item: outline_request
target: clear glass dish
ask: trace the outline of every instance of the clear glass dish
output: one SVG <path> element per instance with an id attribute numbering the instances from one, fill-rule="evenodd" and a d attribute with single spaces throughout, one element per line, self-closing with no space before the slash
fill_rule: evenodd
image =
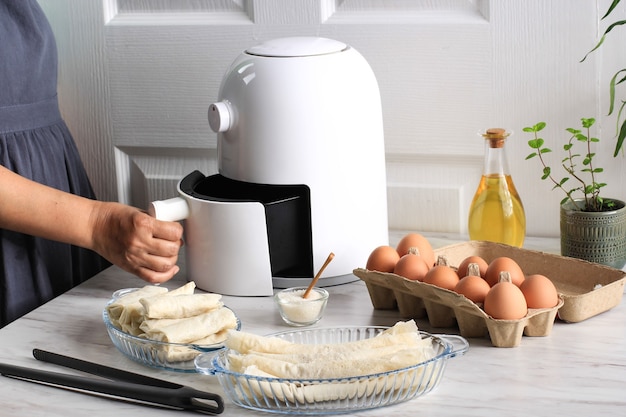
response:
<path id="1" fill-rule="evenodd" d="M 448 359 L 465 353 L 469 346 L 467 340 L 460 336 L 452 335 L 433 335 L 420 331 L 422 338 L 431 337 L 436 355 L 432 359 L 403 369 L 382 373 L 347 378 L 329 379 L 292 379 L 259 377 L 230 371 L 228 360 L 229 349 L 199 355 L 194 362 L 199 373 L 217 376 L 227 396 L 237 405 L 249 409 L 274 413 L 302 415 L 338 414 L 388 406 L 410 400 L 428 393 L 440 383 Z M 320 344 L 329 343 L 340 343 L 371 338 L 384 331 L 388 327 L 347 327 L 343 328 L 325 328 L 296 330 L 277 333 L 271 335 L 296 343 Z"/>
<path id="2" fill-rule="evenodd" d="M 186 372 L 193 373 L 197 372 L 194 361 L 197 356 L 203 353 L 216 351 L 225 347 L 222 343 L 210 345 L 201 345 L 161 342 L 138 337 L 122 331 L 112 324 L 105 307 L 102 316 L 109 336 L 117 349 L 126 356 L 134 361 L 154 368 L 180 372 Z M 130 288 L 116 291 L 108 302 L 107 306 L 121 296 L 137 290 L 137 288 Z M 237 318 L 237 330 L 241 329 L 241 322 Z"/>

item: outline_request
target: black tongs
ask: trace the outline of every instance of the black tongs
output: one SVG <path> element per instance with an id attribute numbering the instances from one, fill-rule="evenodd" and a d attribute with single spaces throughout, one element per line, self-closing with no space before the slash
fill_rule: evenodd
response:
<path id="1" fill-rule="evenodd" d="M 125 371 L 38 349 L 33 349 L 33 356 L 38 360 L 55 364 L 99 376 L 107 379 L 93 378 L 41 370 L 0 363 L 0 374 L 33 382 L 40 382 L 63 388 L 70 388 L 134 400 L 152 405 L 158 405 L 174 409 L 195 411 L 212 414 L 219 414 L 223 412 L 224 406 L 222 398 L 216 394 L 201 391 L 179 384 Z"/>

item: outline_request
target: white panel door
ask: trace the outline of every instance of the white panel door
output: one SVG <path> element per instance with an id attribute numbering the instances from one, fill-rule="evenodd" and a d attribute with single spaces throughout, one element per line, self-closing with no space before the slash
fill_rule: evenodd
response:
<path id="1" fill-rule="evenodd" d="M 598 36 L 598 14 L 608 1 L 566 0 L 189 0 L 40 0 L 54 27 L 60 52 L 60 92 L 62 111 L 71 127 L 99 197 L 146 207 L 150 200 L 173 197 L 178 179 L 196 168 L 207 174 L 216 173 L 216 136 L 209 128 L 206 117 L 209 104 L 216 99 L 221 78 L 231 61 L 245 48 L 270 38 L 305 35 L 330 37 L 352 45 L 370 62 L 379 82 L 384 113 L 390 228 L 401 230 L 465 233 L 469 204 L 482 171 L 483 144 L 477 133 L 490 127 L 503 127 L 515 131 L 507 146 L 512 174 L 526 207 L 529 235 L 558 235 L 558 195 L 539 179 L 540 169 L 524 158 L 528 151 L 522 128 L 544 119 L 556 139 L 566 127 L 575 125 L 580 118 L 602 114 L 601 93 L 603 89 L 601 53 L 581 65 L 578 61 Z M 621 189 L 620 161 L 605 160 L 609 174 L 620 181 L 613 189 Z M 605 139 L 607 148 L 613 147 L 609 136 Z"/>

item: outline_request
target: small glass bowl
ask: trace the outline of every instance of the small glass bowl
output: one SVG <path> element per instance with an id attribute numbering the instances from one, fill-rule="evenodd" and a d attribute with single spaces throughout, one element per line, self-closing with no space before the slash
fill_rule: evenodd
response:
<path id="1" fill-rule="evenodd" d="M 129 334 L 114 326 L 105 307 L 102 314 L 108 335 L 116 348 L 127 357 L 134 361 L 150 367 L 171 371 L 191 373 L 197 372 L 194 362 L 195 357 L 202 353 L 213 352 L 224 349 L 224 343 L 219 343 L 208 345 L 202 345 L 164 342 L 147 339 Z M 139 289 L 137 288 L 129 288 L 116 291 L 108 302 L 107 306 L 120 297 Z M 238 317 L 236 330 L 241 330 L 241 323 Z"/>
<path id="2" fill-rule="evenodd" d="M 302 297 L 308 287 L 292 287 L 280 291 L 274 295 L 274 300 L 281 316 L 286 323 L 292 326 L 308 326 L 317 323 L 322 317 L 327 304 L 329 294 L 325 289 L 314 287 L 307 298 Z"/>

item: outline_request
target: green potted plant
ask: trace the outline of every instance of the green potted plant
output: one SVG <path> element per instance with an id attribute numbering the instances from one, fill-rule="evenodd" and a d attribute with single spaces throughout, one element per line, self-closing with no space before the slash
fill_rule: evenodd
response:
<path id="1" fill-rule="evenodd" d="M 626 138 L 626 115 L 624 111 L 626 108 L 626 101 L 622 99 L 618 100 L 616 94 L 617 87 L 626 80 L 626 68 L 621 68 L 616 71 L 609 82 L 609 99 L 610 97 L 608 116 L 612 115 L 617 110 L 616 127 L 616 145 L 614 151 L 614 156 L 617 156 L 621 149 Z M 617 20 L 609 25 L 595 46 L 582 58 L 581 63 L 592 53 L 598 49 L 604 42 L 608 34 L 615 28 L 626 24 L 626 20 Z M 606 12 L 601 19 L 602 21 L 612 15 L 616 10 L 621 0 L 613 0 Z"/>
<path id="2" fill-rule="evenodd" d="M 626 205 L 622 200 L 601 197 L 601 189 L 607 185 L 597 177 L 603 172 L 602 168 L 594 165 L 596 155 L 592 148 L 592 144 L 596 144 L 601 140 L 591 135 L 591 129 L 595 122 L 594 118 L 581 118 L 581 129 L 567 128 L 568 138 L 563 145 L 564 156 L 560 161 L 564 176 L 560 179 L 555 178 L 555 173 L 544 155 L 553 151 L 545 145 L 545 140 L 538 135 L 546 126 L 546 122 L 540 122 L 530 127 L 524 127 L 523 131 L 533 134 L 527 145 L 533 150 L 525 159 L 538 158 L 542 167 L 541 179 L 551 182 L 553 190 L 557 189 L 565 193 L 560 205 L 561 255 L 587 260 L 621 269 L 626 263 Z M 579 153 L 579 148 L 584 149 Z"/>

